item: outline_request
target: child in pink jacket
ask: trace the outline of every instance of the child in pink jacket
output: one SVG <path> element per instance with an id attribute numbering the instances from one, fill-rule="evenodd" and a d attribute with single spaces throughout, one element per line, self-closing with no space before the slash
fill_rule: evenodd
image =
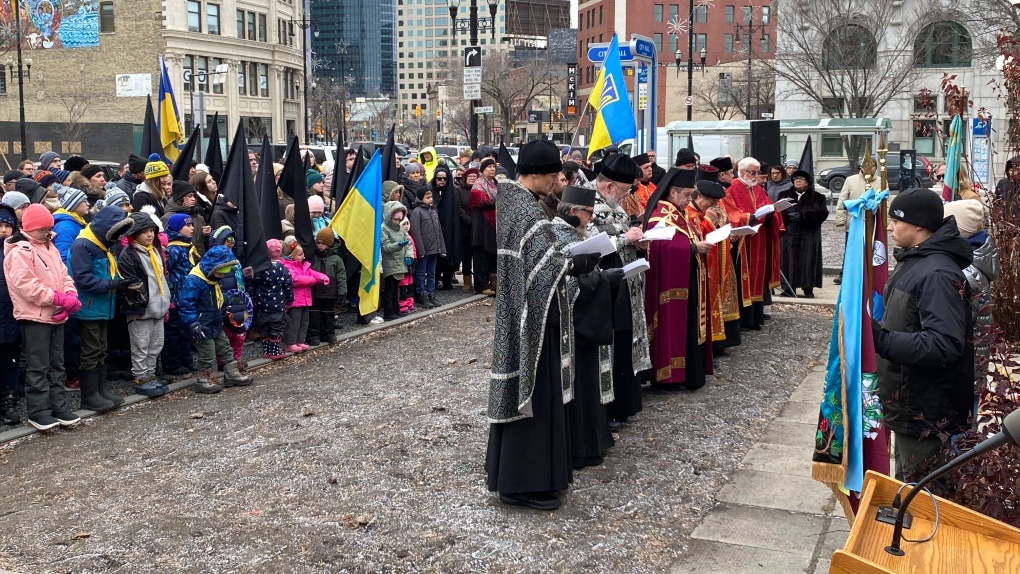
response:
<path id="1" fill-rule="evenodd" d="M 312 304 L 311 287 L 319 283 L 326 285 L 330 284 L 328 276 L 311 269 L 311 263 L 305 260 L 303 250 L 294 239 L 290 239 L 284 246 L 285 257 L 280 261 L 291 275 L 294 287 L 294 302 L 287 311 L 287 324 L 283 340 L 284 346 L 284 351 L 292 353 L 302 352 L 310 347 L 305 344 L 309 320 L 309 311 Z"/>
<path id="2" fill-rule="evenodd" d="M 14 318 L 19 322 L 26 365 L 25 393 L 28 424 L 39 430 L 48 430 L 58 426 L 71 427 L 81 420 L 70 410 L 64 387 L 64 325 L 70 314 L 77 312 L 81 307 L 74 284 L 53 242 L 54 218 L 42 204 L 31 204 L 22 215 L 22 228 L 4 243 L 4 269 L 12 301 Z"/>

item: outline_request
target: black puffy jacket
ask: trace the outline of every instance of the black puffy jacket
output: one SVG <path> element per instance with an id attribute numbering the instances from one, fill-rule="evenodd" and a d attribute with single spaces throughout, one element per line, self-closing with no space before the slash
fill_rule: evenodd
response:
<path id="1" fill-rule="evenodd" d="M 875 330 L 875 347 L 878 354 L 879 393 L 883 406 L 884 420 L 891 430 L 918 438 L 924 431 L 958 433 L 970 427 L 968 420 L 973 403 L 974 385 L 973 323 L 968 286 L 962 270 L 972 263 L 972 251 L 966 239 L 959 236 L 955 219 L 951 217 L 945 219 L 933 236 L 916 247 L 898 252 L 898 263 L 884 290 L 885 309 L 880 330 Z"/>
<path id="2" fill-rule="evenodd" d="M 19 342 L 21 340 L 20 333 L 20 329 L 14 318 L 13 311 L 13 306 L 3 268 L 4 255 L 0 248 L 0 344 L 10 344 Z M 3 368 L 12 368 L 9 364 Z"/>

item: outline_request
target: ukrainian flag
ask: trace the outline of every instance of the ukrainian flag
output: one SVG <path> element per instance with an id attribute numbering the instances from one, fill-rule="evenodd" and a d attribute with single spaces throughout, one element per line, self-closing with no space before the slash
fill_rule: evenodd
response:
<path id="1" fill-rule="evenodd" d="M 186 138 L 183 128 L 164 59 L 160 56 L 161 75 L 160 79 L 157 122 L 159 126 L 161 144 L 163 149 L 163 155 L 165 159 L 175 163 Z"/>
<path id="2" fill-rule="evenodd" d="M 588 154 L 589 158 L 597 151 L 611 145 L 637 136 L 636 124 L 631 107 L 623 74 L 619 51 L 618 37 L 614 34 L 603 65 L 597 76 L 595 84 L 589 97 L 589 103 L 596 112 Z"/>
<path id="3" fill-rule="evenodd" d="M 381 236 L 382 214 L 382 160 L 378 147 L 370 161 L 363 170 L 329 225 L 339 237 L 343 239 L 348 250 L 362 265 L 359 293 L 359 309 L 362 316 L 378 310 L 381 286 Z"/>

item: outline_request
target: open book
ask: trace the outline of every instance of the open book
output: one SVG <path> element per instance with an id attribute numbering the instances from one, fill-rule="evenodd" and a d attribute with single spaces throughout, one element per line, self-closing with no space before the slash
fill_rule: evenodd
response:
<path id="1" fill-rule="evenodd" d="M 705 241 L 712 244 L 716 244 L 721 242 L 730 236 L 732 228 L 730 224 L 727 224 L 711 232 L 705 236 Z"/>
<path id="2" fill-rule="evenodd" d="M 659 227 L 657 226 L 645 232 L 644 233 L 644 239 L 649 241 L 656 240 L 671 240 L 675 234 L 676 230 L 672 227 L 665 227 L 667 226 Z"/>
<path id="3" fill-rule="evenodd" d="M 598 254 L 604 257 L 616 252 L 616 246 L 610 238 L 604 231 L 590 237 L 570 247 L 570 255 Z"/>
<path id="4" fill-rule="evenodd" d="M 758 231 L 762 224 L 760 224 L 753 226 L 744 226 L 733 228 L 730 233 L 735 236 L 746 236 L 753 235 L 758 232 Z"/>
<path id="5" fill-rule="evenodd" d="M 626 265 L 622 268 L 624 272 L 624 276 L 628 278 L 634 275 L 645 272 L 650 268 L 649 264 L 645 258 L 640 258 Z"/>
<path id="6" fill-rule="evenodd" d="M 781 212 L 793 206 L 796 202 L 789 198 L 782 198 L 774 203 L 773 205 L 775 212 Z"/>
<path id="7" fill-rule="evenodd" d="M 776 209 L 774 204 L 767 204 L 757 209 L 754 213 L 755 219 L 760 219 L 773 212 L 777 210 Z"/>

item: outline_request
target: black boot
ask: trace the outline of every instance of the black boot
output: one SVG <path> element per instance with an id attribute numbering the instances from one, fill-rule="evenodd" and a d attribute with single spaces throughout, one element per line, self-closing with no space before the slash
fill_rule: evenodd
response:
<path id="1" fill-rule="evenodd" d="M 105 365 L 97 368 L 99 372 L 98 385 L 98 389 L 101 396 L 107 400 L 112 402 L 117 407 L 121 406 L 124 402 L 124 398 L 110 390 L 110 385 L 107 377 L 108 373 L 108 369 Z"/>
<path id="2" fill-rule="evenodd" d="M 96 368 L 86 370 L 81 370 L 79 374 L 81 394 L 81 407 L 87 409 L 97 412 L 104 412 L 112 409 L 116 406 L 112 401 L 108 400 L 101 395 L 99 391 L 99 370 Z"/>
<path id="3" fill-rule="evenodd" d="M 0 420 L 6 425 L 15 425 L 20 424 L 21 420 L 17 410 L 18 399 L 14 395 L 13 393 L 8 393 L 0 399 Z"/>
<path id="4" fill-rule="evenodd" d="M 433 308 L 437 308 L 441 306 L 441 305 L 437 300 L 434 294 L 429 294 L 428 296 L 428 300 Z"/>

